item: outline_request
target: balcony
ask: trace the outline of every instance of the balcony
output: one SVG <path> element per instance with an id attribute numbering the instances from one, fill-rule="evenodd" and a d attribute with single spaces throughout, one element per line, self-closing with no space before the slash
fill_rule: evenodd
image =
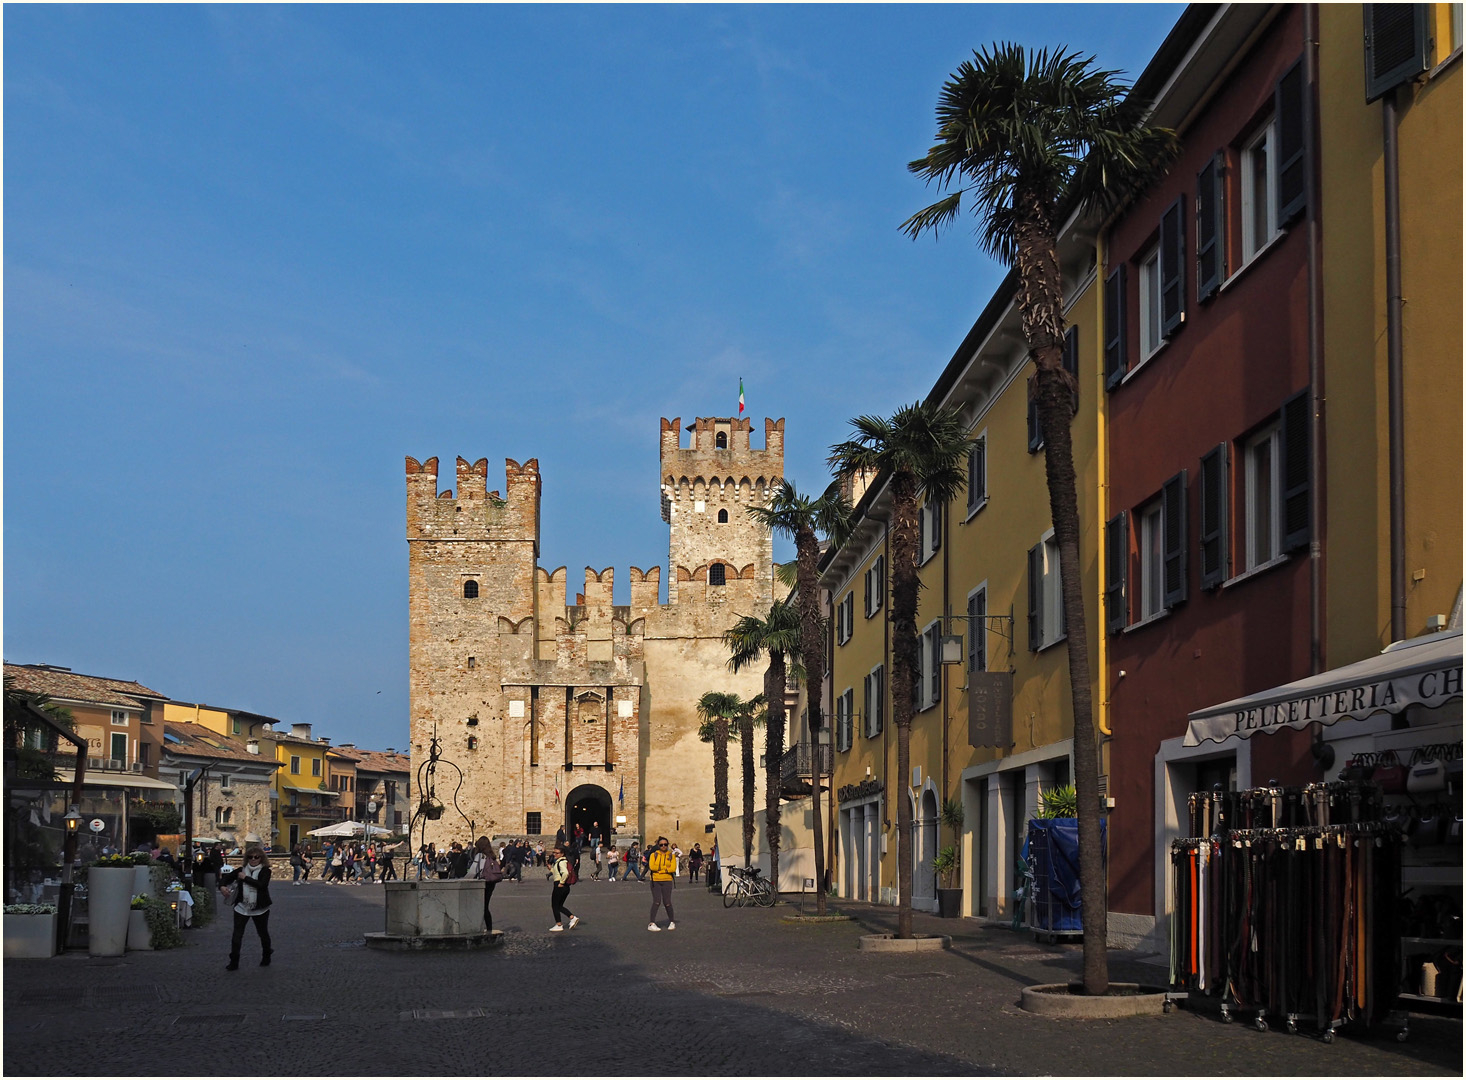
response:
<path id="1" fill-rule="evenodd" d="M 281 817 L 306 820 L 333 821 L 341 820 L 342 815 L 340 807 L 281 804 L 279 808 L 279 813 Z"/>
<path id="2" fill-rule="evenodd" d="M 802 797 L 811 794 L 812 756 L 810 743 L 800 743 L 785 752 L 780 761 L 780 783 L 782 796 L 788 798 Z M 828 778 L 832 774 L 833 753 L 830 744 L 822 744 L 817 747 L 820 771 L 823 778 Z M 820 790 L 825 790 L 824 784 Z"/>

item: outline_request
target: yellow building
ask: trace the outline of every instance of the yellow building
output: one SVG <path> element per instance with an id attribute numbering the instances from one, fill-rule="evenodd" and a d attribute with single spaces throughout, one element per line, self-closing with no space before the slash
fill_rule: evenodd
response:
<path id="1" fill-rule="evenodd" d="M 886 533 L 891 497 L 881 477 L 861 496 L 851 539 L 823 559 L 821 583 L 832 598 L 833 647 L 828 699 L 835 744 L 833 784 L 837 824 L 837 887 L 844 897 L 896 903 L 897 849 L 895 798 L 909 798 L 913 808 L 913 906 L 936 910 L 935 855 L 955 838 L 939 821 L 946 800 L 960 800 L 966 821 L 960 840 L 963 914 L 1010 918 L 1016 856 L 1042 789 L 1072 782 L 1072 718 L 1062 610 L 1042 451 L 1027 393 L 1032 368 L 1019 326 L 1014 276 L 1008 276 L 926 397 L 928 405 L 960 406 L 972 435 L 968 490 L 948 505 L 923 509 L 918 627 L 922 661 L 911 741 L 911 776 L 895 777 L 897 747 L 890 702 L 889 558 Z M 1071 336 L 1065 354 L 1079 384 L 1079 407 L 1072 427 L 1083 531 L 1081 554 L 1090 627 L 1098 626 L 1099 556 L 1102 529 L 1100 429 L 1102 394 L 1100 326 L 1093 246 L 1071 221 L 1060 244 Z M 960 663 L 941 664 L 941 637 L 960 636 Z M 1103 634 L 1091 629 L 1091 671 L 1102 672 Z"/>
<path id="2" fill-rule="evenodd" d="M 1384 84 L 1368 86 L 1381 71 L 1366 47 L 1359 5 L 1319 5 L 1318 61 L 1322 207 L 1321 221 L 1327 502 L 1324 514 L 1327 576 L 1324 638 L 1326 666 L 1334 667 L 1375 655 L 1393 640 L 1433 631 L 1458 608 L 1462 576 L 1462 77 L 1460 4 L 1394 5 L 1417 21 L 1397 28 L 1410 39 L 1400 51 L 1402 84 L 1370 102 Z M 1403 625 L 1392 631 L 1389 382 L 1385 104 L 1392 97 L 1397 120 L 1402 366 L 1400 449 L 1403 473 Z"/>
<path id="3" fill-rule="evenodd" d="M 307 839 L 309 831 L 343 819 L 341 793 L 329 787 L 327 757 L 332 750 L 327 740 L 311 738 L 311 724 L 295 722 L 288 733 L 275 732 L 277 760 L 283 764 L 276 777 L 279 821 L 277 843 L 287 849 Z"/>

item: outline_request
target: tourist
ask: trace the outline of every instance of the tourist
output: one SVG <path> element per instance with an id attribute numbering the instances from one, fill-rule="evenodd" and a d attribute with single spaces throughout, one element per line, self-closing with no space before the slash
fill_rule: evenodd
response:
<path id="1" fill-rule="evenodd" d="M 303 851 L 302 845 L 297 844 L 292 847 L 289 860 L 293 871 L 293 885 L 298 886 L 302 884 L 302 875 L 308 876 L 308 866 Z"/>
<path id="2" fill-rule="evenodd" d="M 344 878 L 353 884 L 359 886 L 360 882 L 358 874 L 358 861 L 356 848 L 354 844 L 347 844 L 343 855 L 344 867 Z"/>
<path id="3" fill-rule="evenodd" d="M 341 846 L 337 846 L 329 862 L 330 868 L 326 879 L 328 883 L 344 883 L 345 865 L 345 855 Z"/>
<path id="4" fill-rule="evenodd" d="M 563 824 L 557 828 L 555 840 L 555 848 L 560 849 L 565 849 L 567 838 Z"/>
<path id="5" fill-rule="evenodd" d="M 695 843 L 691 851 L 688 856 L 688 864 L 690 875 L 690 881 L 694 882 L 698 882 L 701 869 L 704 860 L 704 856 L 700 847 L 700 843 Z"/>
<path id="6" fill-rule="evenodd" d="M 657 931 L 661 929 L 655 921 L 659 905 L 665 907 L 668 919 L 667 930 L 675 930 L 675 918 L 672 904 L 676 859 L 672 853 L 667 838 L 663 836 L 658 838 L 655 848 L 649 858 L 648 863 L 651 877 L 652 902 L 649 918 L 648 931 Z"/>
<path id="7" fill-rule="evenodd" d="M 599 880 L 602 868 L 601 853 L 599 846 L 593 844 L 592 849 L 592 857 L 593 861 L 592 872 L 592 876 L 593 880 Z"/>
<path id="8" fill-rule="evenodd" d="M 638 842 L 634 840 L 626 853 L 623 876 L 623 880 L 628 880 L 634 876 L 640 881 L 645 880 L 641 867 L 641 857 Z"/>
<path id="9" fill-rule="evenodd" d="M 492 933 L 492 918 L 490 910 L 490 903 L 495 886 L 503 877 L 502 865 L 494 852 L 491 841 L 485 836 L 481 836 L 474 844 L 475 853 L 470 864 L 470 877 L 484 882 L 483 918 L 486 932 Z"/>
<path id="10" fill-rule="evenodd" d="M 391 847 L 383 847 L 380 857 L 381 873 L 381 880 L 384 884 L 387 880 L 397 880 L 397 876 L 394 863 L 394 853 Z"/>
<path id="11" fill-rule="evenodd" d="M 238 971 L 242 942 L 247 924 L 253 922 L 261 943 L 262 953 L 261 966 L 270 966 L 272 947 L 268 927 L 270 897 L 268 888 L 271 872 L 261 848 L 251 845 L 245 854 L 245 865 L 233 874 L 234 893 L 232 900 L 234 919 L 230 958 L 225 970 Z"/>
<path id="12" fill-rule="evenodd" d="M 551 859 L 551 876 L 554 883 L 551 895 L 552 913 L 556 920 L 549 932 L 561 932 L 567 929 L 572 929 L 581 921 L 564 904 L 577 877 L 569 862 L 568 856 L 563 846 L 557 845 Z M 569 915 L 568 928 L 564 922 L 564 918 Z"/>
<path id="13" fill-rule="evenodd" d="M 620 857 L 618 852 L 614 845 L 607 845 L 606 850 L 606 859 L 608 870 L 608 878 L 611 883 L 617 882 L 617 873 Z"/>
<path id="14" fill-rule="evenodd" d="M 674 872 L 674 878 L 678 876 L 682 873 L 682 869 L 683 853 L 678 845 L 674 843 L 671 849 L 675 860 L 676 868 Z"/>

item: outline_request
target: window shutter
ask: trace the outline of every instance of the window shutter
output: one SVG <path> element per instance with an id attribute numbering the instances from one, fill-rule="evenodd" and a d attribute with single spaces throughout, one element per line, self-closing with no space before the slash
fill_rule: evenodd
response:
<path id="1" fill-rule="evenodd" d="M 1033 453 L 1042 448 L 1042 439 L 1036 401 L 1034 391 L 1034 376 L 1029 376 L 1027 382 L 1027 414 L 1028 436 L 1028 452 Z"/>
<path id="2" fill-rule="evenodd" d="M 1105 558 L 1106 573 L 1105 578 L 1106 628 L 1109 635 L 1122 631 L 1129 622 L 1126 592 L 1126 584 L 1129 556 L 1128 515 L 1122 511 L 1106 523 L 1105 534 L 1106 553 Z"/>
<path id="3" fill-rule="evenodd" d="M 1185 197 L 1179 197 L 1163 214 L 1160 229 L 1161 327 L 1163 336 L 1168 337 L 1185 321 L 1185 257 L 1186 253 L 1184 219 Z"/>
<path id="4" fill-rule="evenodd" d="M 874 674 L 875 712 L 876 720 L 874 733 L 878 735 L 883 731 L 884 707 L 884 666 L 877 668 Z"/>
<path id="5" fill-rule="evenodd" d="M 1187 599 L 1187 471 L 1183 470 L 1162 485 L 1162 549 L 1163 605 L 1168 608 L 1176 607 Z"/>
<path id="6" fill-rule="evenodd" d="M 871 736 L 871 725 L 873 714 L 871 706 L 871 689 L 872 677 L 868 673 L 863 680 L 863 707 L 864 711 L 863 726 L 863 735 L 867 738 Z"/>
<path id="7" fill-rule="evenodd" d="M 986 671 L 986 595 L 984 590 L 973 594 L 968 600 L 968 621 L 969 629 L 968 652 L 968 671 Z"/>
<path id="8" fill-rule="evenodd" d="M 1286 400 L 1281 410 L 1282 483 L 1281 518 L 1282 547 L 1285 552 L 1308 545 L 1311 537 L 1310 506 L 1310 391 L 1303 391 Z"/>
<path id="9" fill-rule="evenodd" d="M 970 445 L 968 468 L 968 508 L 972 509 L 980 505 L 986 499 L 985 482 L 985 438 L 978 438 Z"/>
<path id="10" fill-rule="evenodd" d="M 1275 110 L 1278 147 L 1274 162 L 1279 211 L 1278 226 L 1282 228 L 1305 210 L 1307 202 L 1305 155 L 1307 151 L 1304 135 L 1304 113 L 1306 99 L 1301 59 L 1284 73 L 1277 83 L 1275 91 Z"/>
<path id="11" fill-rule="evenodd" d="M 931 691 L 929 700 L 933 704 L 940 702 L 942 694 L 942 674 L 940 640 L 941 630 L 941 624 L 934 624 L 929 631 L 929 644 L 930 648 L 929 673 Z"/>
<path id="12" fill-rule="evenodd" d="M 1394 88 L 1426 70 L 1428 65 L 1428 4 L 1363 4 L 1366 102 L 1373 102 Z"/>
<path id="13" fill-rule="evenodd" d="M 1072 411 L 1077 413 L 1079 406 L 1079 333 L 1077 327 L 1071 326 L 1066 331 L 1063 353 L 1063 367 L 1074 380 L 1074 388 L 1072 392 Z"/>
<path id="14" fill-rule="evenodd" d="M 944 503 L 939 501 L 929 504 L 931 508 L 932 529 L 931 548 L 932 552 L 939 550 L 942 544 Z"/>
<path id="15" fill-rule="evenodd" d="M 1227 568 L 1228 536 L 1228 444 L 1220 443 L 1201 459 L 1200 485 L 1200 588 L 1205 589 L 1217 588 L 1225 580 Z"/>
<path id="16" fill-rule="evenodd" d="M 1197 293 L 1200 302 L 1215 294 L 1226 274 L 1225 257 L 1225 210 L 1223 172 L 1224 157 L 1219 151 L 1197 177 L 1196 211 Z"/>
<path id="17" fill-rule="evenodd" d="M 1105 389 L 1113 389 L 1123 378 L 1127 367 L 1125 318 L 1126 312 L 1126 268 L 1123 263 L 1106 279 L 1104 301 L 1104 355 Z"/>
<path id="18" fill-rule="evenodd" d="M 1028 648 L 1032 651 L 1037 651 L 1042 643 L 1042 570 L 1043 546 L 1041 542 L 1028 550 Z"/>

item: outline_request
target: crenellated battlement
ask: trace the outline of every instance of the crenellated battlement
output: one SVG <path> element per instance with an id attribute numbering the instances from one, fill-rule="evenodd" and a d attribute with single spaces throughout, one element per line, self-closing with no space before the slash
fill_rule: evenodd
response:
<path id="1" fill-rule="evenodd" d="M 405 460 L 407 495 L 407 527 L 409 540 L 529 540 L 537 544 L 541 486 L 537 459 L 529 459 L 522 465 L 513 459 L 505 459 L 506 495 L 488 488 L 488 461 L 485 457 L 471 463 L 461 456 L 456 459 L 457 488 L 438 491 L 439 459 L 433 456 L 420 463 L 409 455 Z"/>
<path id="2" fill-rule="evenodd" d="M 783 477 L 784 419 L 765 419 L 765 447 L 760 449 L 751 446 L 752 418 L 697 417 L 687 429 L 691 436 L 690 446 L 681 445 L 681 417 L 669 420 L 662 417 L 660 453 L 662 475 L 697 479 L 731 476 Z"/>

